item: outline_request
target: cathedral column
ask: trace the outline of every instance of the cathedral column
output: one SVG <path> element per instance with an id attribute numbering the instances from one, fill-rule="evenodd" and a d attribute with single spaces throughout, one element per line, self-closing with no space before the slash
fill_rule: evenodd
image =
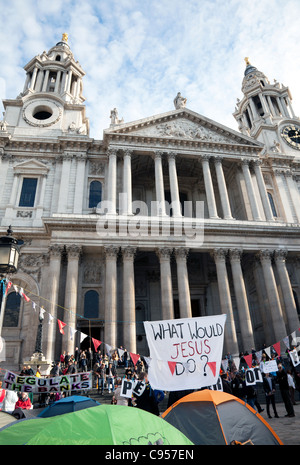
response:
<path id="1" fill-rule="evenodd" d="M 117 347 L 117 257 L 119 248 L 111 245 L 104 248 L 106 260 L 105 287 L 105 320 L 104 333 L 105 341 L 110 345 L 115 348 Z"/>
<path id="2" fill-rule="evenodd" d="M 275 221 L 274 218 L 270 204 L 267 193 L 262 173 L 260 165 L 261 165 L 261 161 L 257 159 L 254 163 L 254 169 L 258 185 L 263 206 L 267 221 Z"/>
<path id="3" fill-rule="evenodd" d="M 275 261 L 278 274 L 282 291 L 282 294 L 285 306 L 287 321 L 288 323 L 289 333 L 293 332 L 299 328 L 299 319 L 298 315 L 295 301 L 290 280 L 286 265 L 287 250 L 278 249 L 280 250 L 275 250 Z"/>
<path id="4" fill-rule="evenodd" d="M 71 167 L 72 157 L 73 159 L 73 154 L 69 153 L 65 153 L 62 157 L 62 166 L 60 183 L 58 203 L 57 212 L 60 213 L 65 213 L 67 208 L 68 195 L 69 185 L 69 180 Z"/>
<path id="5" fill-rule="evenodd" d="M 33 71 L 30 85 L 29 89 L 33 91 L 34 89 L 35 84 L 38 70 L 39 69 L 35 66 Z"/>
<path id="6" fill-rule="evenodd" d="M 46 92 L 47 91 L 47 87 L 48 83 L 49 75 L 50 70 L 48 69 L 45 71 L 44 78 L 42 86 L 42 92 Z"/>
<path id="7" fill-rule="evenodd" d="M 131 352 L 136 353 L 136 326 L 135 303 L 135 292 L 134 269 L 134 257 L 136 249 L 132 247 L 122 247 L 123 265 L 123 340 L 124 346 L 127 350 Z"/>
<path id="8" fill-rule="evenodd" d="M 188 277 L 187 262 L 188 249 L 182 247 L 175 249 L 175 253 L 177 268 L 177 278 L 179 299 L 180 317 L 183 318 L 191 318 L 192 316 L 191 302 L 190 293 L 189 282 Z"/>
<path id="9" fill-rule="evenodd" d="M 69 70 L 68 73 L 66 88 L 66 92 L 69 93 L 70 93 L 71 89 L 72 72 L 72 71 L 73 70 Z"/>
<path id="10" fill-rule="evenodd" d="M 252 180 L 249 167 L 249 160 L 243 159 L 242 162 L 242 168 L 245 181 L 248 195 L 251 207 L 254 222 L 255 221 L 260 221 L 261 219 L 259 212 L 258 206 L 256 201 L 255 192 L 253 186 Z"/>
<path id="11" fill-rule="evenodd" d="M 290 202 L 288 196 L 286 192 L 285 186 L 282 175 L 283 175 L 281 169 L 274 169 L 274 173 L 278 190 L 283 208 L 283 214 L 287 223 L 294 223 L 294 219 L 292 211 L 290 206 Z"/>
<path id="12" fill-rule="evenodd" d="M 166 216 L 165 200 L 164 187 L 163 175 L 162 164 L 162 152 L 158 151 L 156 151 L 154 155 L 155 169 L 155 183 L 156 193 L 157 211 L 157 215 L 162 216 Z"/>
<path id="13" fill-rule="evenodd" d="M 206 155 L 201 158 L 203 171 L 203 175 L 207 200 L 209 215 L 210 218 L 214 219 L 218 218 L 218 217 L 215 198 L 213 186 L 210 169 L 209 162 L 209 157 L 210 156 Z"/>
<path id="14" fill-rule="evenodd" d="M 76 154 L 77 165 L 76 170 L 76 178 L 74 198 L 73 211 L 74 214 L 82 214 L 83 207 L 84 189 L 85 182 L 86 154 L 84 153 L 78 153 L 80 154 Z"/>
<path id="15" fill-rule="evenodd" d="M 57 93 L 59 92 L 60 81 L 61 75 L 61 70 L 59 70 L 56 75 L 56 79 L 54 92 Z"/>
<path id="16" fill-rule="evenodd" d="M 217 179 L 220 195 L 221 202 L 223 211 L 224 219 L 233 219 L 232 216 L 230 204 L 228 196 L 228 193 L 224 175 L 222 164 L 222 158 L 220 157 L 216 157 L 214 162 L 216 171 Z"/>
<path id="17" fill-rule="evenodd" d="M 289 170 L 285 172 L 285 175 L 288 187 L 292 202 L 296 215 L 298 223 L 300 223 L 300 196 L 299 191 L 296 184 L 293 178 L 293 173 Z"/>
<path id="18" fill-rule="evenodd" d="M 108 152 L 108 178 L 107 193 L 109 205 L 109 209 L 108 213 L 111 214 L 116 214 L 116 194 L 117 172 L 117 151 L 114 149 L 109 149 Z"/>
<path id="19" fill-rule="evenodd" d="M 251 318 L 245 285 L 241 265 L 241 261 L 242 251 L 237 249 L 231 249 L 229 252 L 231 267 L 232 271 L 235 294 L 238 310 L 239 319 L 240 323 L 240 327 L 243 343 L 243 350 L 250 352 L 251 349 L 255 347 Z"/>
<path id="20" fill-rule="evenodd" d="M 226 265 L 226 250 L 222 249 L 215 249 L 213 253 L 214 260 L 216 265 L 217 277 L 221 310 L 221 314 L 226 314 L 227 316 L 225 327 L 225 341 L 226 351 L 235 356 L 239 354 L 239 351 L 235 326 L 232 304 L 228 277 Z"/>
<path id="21" fill-rule="evenodd" d="M 132 215 L 132 182 L 131 159 L 131 153 L 129 150 L 125 150 L 123 160 L 124 164 L 123 165 L 123 191 L 124 197 L 122 209 L 121 213 L 127 215 Z M 124 205 L 124 201 L 125 199 L 125 203 Z"/>
<path id="22" fill-rule="evenodd" d="M 79 263 L 80 255 L 82 251 L 81 247 L 75 245 L 71 245 L 66 247 L 68 257 L 67 274 L 66 278 L 65 299 L 64 304 L 65 308 L 64 317 L 64 323 L 72 328 L 76 331 L 77 319 L 77 307 L 78 285 L 78 281 Z M 67 327 L 67 335 L 62 341 L 62 350 L 64 350 L 70 354 L 74 354 L 74 347 L 75 341 L 70 338 L 69 330 Z"/>
<path id="23" fill-rule="evenodd" d="M 178 181 L 176 166 L 176 154 L 174 153 L 169 153 L 168 155 L 169 173 L 169 177 L 171 197 L 172 209 L 173 213 L 173 217 L 178 217 L 182 216 L 181 212 L 181 208 L 179 192 Z"/>
<path id="24" fill-rule="evenodd" d="M 268 250 L 262 250 L 259 252 L 259 256 L 262 267 L 266 289 L 269 302 L 270 310 L 273 325 L 274 333 L 277 342 L 284 338 L 286 335 L 286 330 L 283 318 L 283 315 L 278 292 L 273 269 L 272 266 L 272 252 Z"/>
<path id="25" fill-rule="evenodd" d="M 173 249 L 164 247 L 156 250 L 156 252 L 160 262 L 160 273 L 161 295 L 162 315 L 162 319 L 167 320 L 174 319 L 173 291 L 172 286 L 172 279 L 170 261 L 172 250 Z"/>
<path id="26" fill-rule="evenodd" d="M 57 315 L 57 310 L 59 287 L 61 268 L 61 255 L 64 247 L 57 245 L 53 245 L 49 247 L 49 253 L 50 257 L 46 288 L 47 288 L 46 297 L 49 302 L 49 313 L 53 318 L 52 322 L 47 326 L 47 330 L 44 331 L 43 339 L 43 343 L 45 348 L 45 352 L 44 352 L 46 360 L 50 360 L 55 361 L 55 348 L 57 325 L 56 321 Z"/>

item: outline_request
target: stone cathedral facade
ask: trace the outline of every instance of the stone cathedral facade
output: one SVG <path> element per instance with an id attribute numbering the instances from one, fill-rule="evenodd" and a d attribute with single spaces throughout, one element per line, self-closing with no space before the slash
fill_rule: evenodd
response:
<path id="1" fill-rule="evenodd" d="M 32 307 L 33 300 L 46 310 L 43 326 L 43 353 L 47 360 L 56 360 L 63 350 L 74 353 L 80 331 L 88 336 L 81 344 L 86 348 L 91 337 L 102 341 L 114 348 L 124 347 L 131 352 L 148 355 L 143 321 L 227 314 L 224 353 L 238 354 L 275 343 L 299 328 L 300 272 L 300 121 L 293 111 L 290 90 L 278 82 L 270 83 L 266 76 L 247 61 L 242 82 L 243 99 L 237 101 L 233 115 L 239 125 L 237 132 L 189 109 L 185 98 L 178 94 L 174 100 L 170 99 L 170 111 L 133 122 L 119 121 L 116 109 L 111 111 L 111 122 L 101 141 L 89 137 L 89 120 L 86 116 L 83 93 L 84 71 L 75 59 L 65 36 L 50 50 L 33 58 L 24 68 L 26 73 L 24 88 L 17 98 L 3 101 L 5 110 L 0 130 L 0 219 L 1 235 L 11 225 L 15 237 L 23 240 L 18 272 L 11 277 L 14 284 L 21 287 L 32 300 L 26 303 L 11 287 L 7 298 L 2 334 L 6 342 L 6 367 L 17 370 L 34 352 L 39 319 Z M 182 222 L 197 220 L 197 204 L 202 205 L 203 241 L 187 240 L 182 231 Z M 56 318 L 78 331 L 73 338 L 59 333 Z M 156 233 L 151 235 L 147 226 L 142 233 L 137 227 L 139 217 L 151 221 Z M 129 219 L 136 226 L 129 231 Z"/>

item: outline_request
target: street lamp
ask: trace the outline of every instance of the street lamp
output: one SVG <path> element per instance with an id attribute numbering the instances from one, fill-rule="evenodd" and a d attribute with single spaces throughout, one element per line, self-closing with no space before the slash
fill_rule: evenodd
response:
<path id="1" fill-rule="evenodd" d="M 19 246 L 23 244 L 23 241 L 15 239 L 12 235 L 13 232 L 10 225 L 7 231 L 7 235 L 0 237 L 0 273 L 2 281 L 2 290 L 5 290 L 4 280 L 7 274 L 11 274 L 17 272 L 18 261 L 20 252 Z M 2 291 L 2 296 L 0 318 L 0 337 L 2 330 L 4 316 L 4 312 L 6 304 L 6 299 L 7 295 L 6 292 Z"/>

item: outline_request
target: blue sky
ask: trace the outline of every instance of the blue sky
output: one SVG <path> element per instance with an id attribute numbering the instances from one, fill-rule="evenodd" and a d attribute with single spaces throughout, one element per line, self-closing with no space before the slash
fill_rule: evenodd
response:
<path id="1" fill-rule="evenodd" d="M 16 98 L 23 88 L 25 77 L 23 66 L 33 57 L 47 51 L 60 40 L 63 32 L 68 32 L 70 49 L 85 71 L 84 90 L 91 137 L 102 139 L 103 130 L 110 125 L 110 111 L 115 107 L 126 122 L 173 110 L 173 99 L 179 91 L 187 99 L 187 108 L 237 130 L 237 125 L 232 115 L 237 98 L 242 98 L 241 85 L 245 66 L 244 57 L 249 57 L 252 64 L 265 73 L 271 83 L 274 79 L 288 86 L 292 94 L 295 113 L 300 116 L 300 54 L 299 50 L 300 36 L 300 0 L 81 0 L 0 0 L 0 98 Z"/>

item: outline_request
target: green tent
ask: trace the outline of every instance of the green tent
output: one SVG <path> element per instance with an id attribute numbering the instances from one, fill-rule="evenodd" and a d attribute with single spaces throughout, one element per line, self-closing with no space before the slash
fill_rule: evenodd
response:
<path id="1" fill-rule="evenodd" d="M 48 418 L 40 418 L 23 420 L 0 430 L 0 445 L 120 445 L 189 445 L 193 444 L 185 435 L 161 418 L 138 408 L 115 405 L 101 405 L 92 408 Z"/>

